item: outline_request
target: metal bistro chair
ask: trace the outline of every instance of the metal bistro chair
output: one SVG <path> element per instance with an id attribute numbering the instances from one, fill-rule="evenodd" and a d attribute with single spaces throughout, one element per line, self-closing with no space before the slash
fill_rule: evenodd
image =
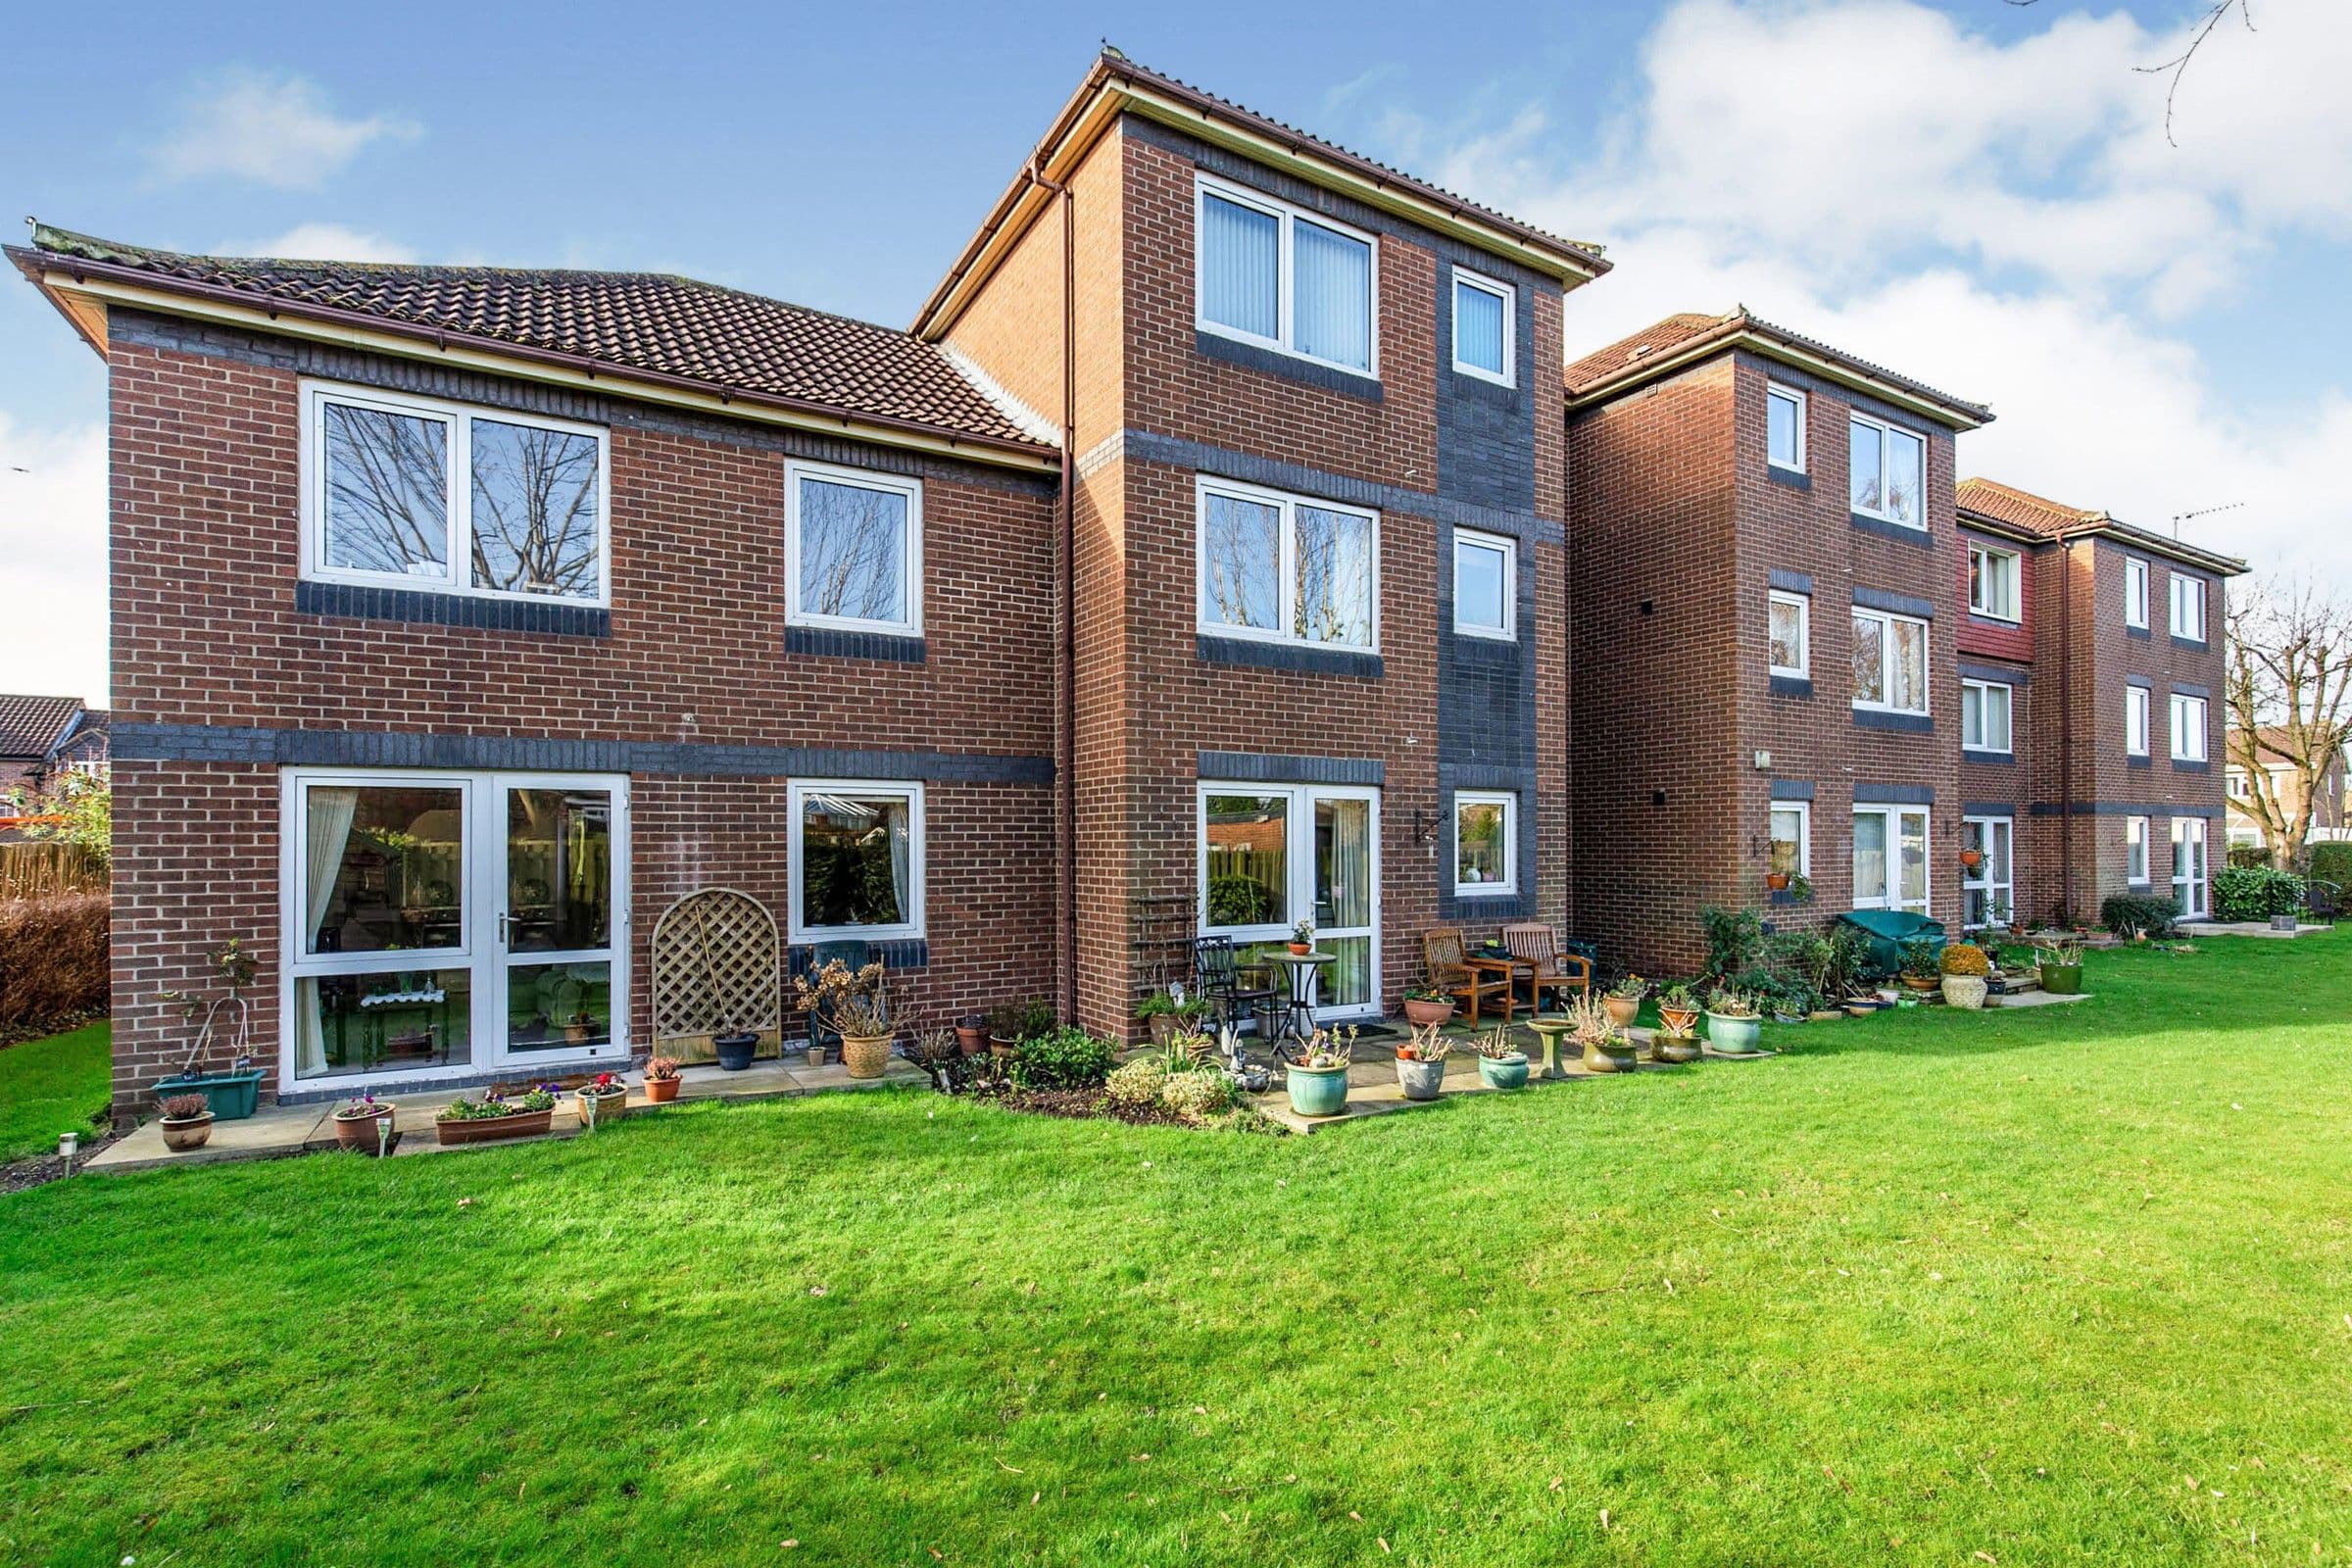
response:
<path id="1" fill-rule="evenodd" d="M 1229 936 L 1199 937 L 1194 943 L 1195 976 L 1199 993 L 1215 1005 L 1221 1023 L 1237 1029 L 1246 1018 L 1254 1017 L 1260 1007 L 1270 1004 L 1276 993 L 1270 985 L 1250 986 L 1242 984 L 1238 955 Z"/>
<path id="2" fill-rule="evenodd" d="M 1566 1007 L 1571 991 L 1590 992 L 1593 967 L 1588 958 L 1561 953 L 1556 933 L 1546 924 L 1534 922 L 1505 924 L 1499 935 L 1514 962 L 1525 967 L 1521 977 L 1531 982 L 1531 1007 L 1539 1014 L 1542 1010 L 1545 992 L 1553 993 L 1557 1006 Z"/>

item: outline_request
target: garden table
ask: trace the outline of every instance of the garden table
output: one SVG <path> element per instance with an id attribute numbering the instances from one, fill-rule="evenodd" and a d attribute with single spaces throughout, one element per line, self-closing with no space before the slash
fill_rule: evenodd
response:
<path id="1" fill-rule="evenodd" d="M 1269 960 L 1287 968 L 1289 1002 L 1286 1014 L 1273 1042 L 1278 1058 L 1287 1062 L 1293 1059 L 1284 1048 L 1286 1042 L 1295 1041 L 1302 1052 L 1316 1030 L 1314 1000 L 1321 967 L 1336 961 L 1337 955 L 1315 951 L 1302 955 L 1286 952 L 1266 955 Z"/>

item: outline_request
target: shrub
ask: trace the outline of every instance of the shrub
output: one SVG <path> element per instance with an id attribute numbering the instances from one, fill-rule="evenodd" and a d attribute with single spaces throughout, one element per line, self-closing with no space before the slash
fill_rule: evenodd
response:
<path id="1" fill-rule="evenodd" d="M 2153 939 L 2170 935 L 2178 907 L 2169 895 L 2110 895 L 2100 906 L 2101 923 L 2118 936 L 2130 938 L 2144 933 Z"/>
<path id="2" fill-rule="evenodd" d="M 2290 914 L 2300 907 L 2305 894 L 2304 878 L 2267 866 L 2251 867 L 2233 865 L 2214 873 L 2212 887 L 2216 916 L 2225 921 L 2266 920 L 2277 914 Z"/>
<path id="3" fill-rule="evenodd" d="M 2227 864 L 2233 867 L 2267 867 L 2272 863 L 2269 850 L 2265 847 L 2256 845 L 2233 845 L 2227 850 Z"/>
<path id="4" fill-rule="evenodd" d="M 1232 1107 L 1235 1098 L 1233 1082 L 1220 1072 L 1188 1072 L 1166 1077 L 1159 1090 L 1159 1102 L 1170 1110 L 1192 1121 L 1203 1121 Z"/>
<path id="5" fill-rule="evenodd" d="M 1104 1084 L 1113 1066 L 1115 1052 L 1111 1043 L 1093 1037 L 1077 1027 L 1063 1026 L 1023 1042 L 1013 1062 L 1012 1075 L 1019 1088 L 1037 1090 L 1067 1090 L 1091 1088 Z"/>
<path id="6" fill-rule="evenodd" d="M 1707 973 L 1716 978 L 1728 978 L 1754 967 L 1765 942 L 1760 913 L 1751 908 L 1731 909 L 1709 905 L 1701 908 L 1700 917 L 1708 951 Z"/>
<path id="7" fill-rule="evenodd" d="M 1973 943 L 1962 942 L 1947 945 L 1940 957 L 1941 973 L 1949 976 L 1982 977 L 1989 972 L 1990 965 L 1986 954 Z"/>
<path id="8" fill-rule="evenodd" d="M 0 904 L 0 1041 L 50 1033 L 106 1012 L 110 1002 L 109 975 L 110 903 L 106 893 L 90 892 Z"/>
<path id="9" fill-rule="evenodd" d="M 1144 1056 L 1124 1064 L 1109 1074 L 1104 1084 L 1106 1100 L 1112 1106 L 1130 1109 L 1141 1108 L 1158 1102 L 1167 1074 L 1161 1060 L 1154 1056 Z"/>
<path id="10" fill-rule="evenodd" d="M 2339 887 L 2352 886 L 2352 842 L 2326 842 L 2309 846 L 2307 873 L 2310 879 L 2327 881 Z"/>

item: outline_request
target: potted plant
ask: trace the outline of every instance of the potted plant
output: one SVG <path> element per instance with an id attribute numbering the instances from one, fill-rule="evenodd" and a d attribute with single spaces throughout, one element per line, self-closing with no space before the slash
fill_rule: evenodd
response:
<path id="1" fill-rule="evenodd" d="M 1679 1035 L 1691 1033 L 1701 1009 L 1699 999 L 1688 982 L 1676 982 L 1663 989 L 1658 996 L 1659 1014 L 1665 1032 Z"/>
<path id="2" fill-rule="evenodd" d="M 853 972 L 842 959 L 829 959 L 815 974 L 795 976 L 797 1005 L 808 1014 L 812 1025 L 819 1023 L 840 1038 L 843 1059 L 853 1079 L 875 1080 L 885 1075 L 895 1034 L 890 1004 L 888 971 L 884 964 L 875 960 Z"/>
<path id="3" fill-rule="evenodd" d="M 159 1101 L 190 1092 L 202 1097 L 217 1119 L 245 1119 L 254 1114 L 265 1070 L 252 1066 L 248 1045 L 249 1005 L 240 992 L 256 976 L 256 961 L 242 952 L 241 939 L 233 935 L 210 955 L 209 962 L 228 991 L 206 1004 L 194 994 L 169 990 L 159 993 L 159 1000 L 177 1006 L 183 1020 L 193 1023 L 201 1007 L 204 1018 L 177 1073 L 159 1081 L 154 1088 Z M 213 1051 L 224 1016 L 233 1022 L 233 1031 L 224 1046 L 228 1060 L 225 1070 L 205 1073 L 200 1067 Z"/>
<path id="4" fill-rule="evenodd" d="M 1498 1025 L 1479 1036 L 1472 1044 L 1479 1057 L 1479 1069 L 1482 1082 L 1491 1089 L 1506 1091 L 1524 1088 L 1530 1077 L 1530 1063 L 1525 1054 L 1511 1045 L 1508 1025 Z"/>
<path id="5" fill-rule="evenodd" d="M 1984 864 L 1984 855 L 1981 849 L 1972 847 L 1961 849 L 1959 856 L 1960 862 L 1966 870 L 1973 871 Z"/>
<path id="6" fill-rule="evenodd" d="M 604 1122 L 620 1119 L 627 1110 L 627 1089 L 624 1081 L 614 1072 L 602 1071 L 575 1092 L 575 1111 L 582 1126 L 592 1128 Z"/>
<path id="7" fill-rule="evenodd" d="M 1739 1055 L 1756 1054 L 1760 1049 L 1761 1019 L 1758 1001 L 1748 993 L 1727 987 L 1716 989 L 1709 995 L 1705 1010 L 1708 1042 L 1718 1054 Z"/>
<path id="8" fill-rule="evenodd" d="M 512 1100 L 494 1089 L 476 1099 L 460 1098 L 435 1116 L 436 1136 L 440 1145 L 449 1146 L 534 1136 L 550 1132 L 557 1096 L 553 1085 L 542 1084 Z"/>
<path id="9" fill-rule="evenodd" d="M 332 1115 L 338 1148 L 380 1153 L 394 1126 L 395 1108 L 389 1102 L 377 1102 L 370 1092 L 347 1100 Z"/>
<path id="10" fill-rule="evenodd" d="M 964 1056 L 974 1056 L 984 1054 L 988 1047 L 988 1020 L 986 1014 L 970 1013 L 960 1017 L 955 1027 L 956 1042 L 958 1050 Z"/>
<path id="11" fill-rule="evenodd" d="M 1935 939 L 1925 936 L 1912 938 L 1903 944 L 1900 978 L 1903 985 L 1915 994 L 1929 994 L 1938 990 L 1941 973 L 1938 947 Z"/>
<path id="12" fill-rule="evenodd" d="M 2041 989 L 2053 995 L 2078 995 L 2082 989 L 2082 948 L 2070 938 L 2036 945 L 2034 953 Z"/>
<path id="13" fill-rule="evenodd" d="M 1569 1007 L 1569 1040 L 1581 1048 L 1583 1063 L 1588 1071 L 1605 1074 L 1633 1070 L 1637 1062 L 1637 1050 L 1609 1004 L 1614 998 L 1594 999 L 1587 995 L 1579 997 Z"/>
<path id="14" fill-rule="evenodd" d="M 1352 1048 L 1358 1031 L 1351 1026 L 1338 1030 L 1318 1029 L 1313 1033 L 1298 1061 L 1290 1065 L 1286 1075 L 1286 1088 L 1294 1111 L 1301 1116 L 1324 1117 L 1340 1115 L 1345 1109 Z"/>
<path id="15" fill-rule="evenodd" d="M 1776 870 L 1771 870 L 1766 873 L 1765 880 L 1768 890 L 1776 893 L 1788 890 L 1791 877 L 1791 873 Z"/>
<path id="16" fill-rule="evenodd" d="M 165 1098 L 160 1103 L 162 1134 L 168 1150 L 178 1152 L 201 1149 L 208 1142 L 216 1116 L 202 1094 L 184 1093 Z"/>
<path id="17" fill-rule="evenodd" d="M 1629 973 L 1615 984 L 1603 1000 L 1607 1015 L 1621 1030 L 1633 1024 L 1642 1002 L 1648 994 L 1650 984 L 1637 973 Z"/>
<path id="18" fill-rule="evenodd" d="M 1813 895 L 1813 887 L 1807 876 L 1800 872 L 1791 872 L 1788 877 L 1785 889 L 1791 903 L 1800 903 L 1809 902 Z"/>
<path id="19" fill-rule="evenodd" d="M 1441 1036 L 1439 1023 L 1417 1025 L 1410 1041 L 1396 1050 L 1396 1067 L 1399 1085 L 1405 1099 L 1420 1102 L 1436 1100 L 1441 1096 L 1445 1074 L 1445 1062 L 1451 1051 L 1451 1043 Z"/>
<path id="20" fill-rule="evenodd" d="M 1408 989 L 1403 996 L 1403 1012 L 1407 1021 L 1416 1028 L 1442 1026 L 1453 1017 L 1455 1004 L 1451 997 L 1426 978 L 1419 986 Z"/>
<path id="21" fill-rule="evenodd" d="M 1178 1037 L 1197 1033 L 1208 1006 L 1204 1000 L 1184 995 L 1180 987 L 1171 987 L 1168 991 L 1152 993 L 1137 1006 L 1136 1016 L 1148 1023 L 1152 1044 L 1163 1047 Z"/>
<path id="22" fill-rule="evenodd" d="M 1313 952 L 1314 928 L 1309 920 L 1301 919 L 1294 923 L 1288 949 L 1292 955 L 1303 956 Z"/>
<path id="23" fill-rule="evenodd" d="M 1041 998 L 1024 1002 L 1007 1002 L 995 1009 L 990 1018 L 990 1046 L 992 1054 L 1001 1058 L 1012 1058 L 1021 1042 L 1047 1033 L 1054 1026 L 1055 1018 L 1052 1005 Z"/>
<path id="24" fill-rule="evenodd" d="M 672 1102 L 677 1098 L 682 1084 L 679 1061 L 666 1056 L 657 1055 L 649 1058 L 644 1071 L 644 1085 L 647 1101 L 652 1103 L 662 1103 Z"/>
<path id="25" fill-rule="evenodd" d="M 760 1035 L 755 1031 L 737 1031 L 714 1036 L 712 1042 L 718 1064 L 724 1071 L 737 1072 L 747 1070 L 753 1065 Z"/>
<path id="26" fill-rule="evenodd" d="M 1947 1004 L 1963 1010 L 1981 1010 L 1985 1003 L 1990 962 L 1984 951 L 1972 943 L 1960 942 L 1947 945 L 1940 956 L 1941 991 Z"/>

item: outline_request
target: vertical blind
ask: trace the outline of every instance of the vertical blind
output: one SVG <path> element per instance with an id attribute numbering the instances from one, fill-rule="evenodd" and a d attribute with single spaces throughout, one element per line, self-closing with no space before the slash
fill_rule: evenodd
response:
<path id="1" fill-rule="evenodd" d="M 1295 346 L 1300 353 L 1357 368 L 1370 368 L 1370 247 L 1362 241 L 1300 220 L 1294 224 L 1294 281 Z"/>
<path id="2" fill-rule="evenodd" d="M 1213 195 L 1203 196 L 1200 273 L 1201 309 L 1205 319 L 1267 339 L 1279 339 L 1279 219 Z"/>
<path id="3" fill-rule="evenodd" d="M 1454 356 L 1459 364 L 1474 367 L 1498 376 L 1506 373 L 1504 346 L 1504 300 L 1490 290 L 1457 279 L 1454 288 Z"/>

